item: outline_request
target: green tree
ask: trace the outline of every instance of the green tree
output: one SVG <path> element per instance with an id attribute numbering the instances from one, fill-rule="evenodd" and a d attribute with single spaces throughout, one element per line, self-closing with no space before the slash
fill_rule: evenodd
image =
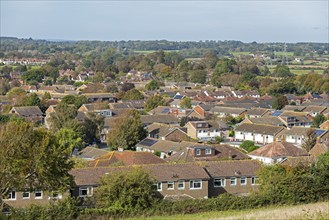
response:
<path id="1" fill-rule="evenodd" d="M 180 102 L 181 109 L 182 108 L 190 108 L 188 109 L 192 108 L 192 106 L 191 99 L 188 97 L 184 97 Z"/>
<path id="2" fill-rule="evenodd" d="M 158 81 L 154 80 L 151 81 L 147 84 L 145 85 L 145 89 L 151 91 L 152 91 L 156 90 L 160 88 L 160 83 Z"/>
<path id="3" fill-rule="evenodd" d="M 206 83 L 207 79 L 207 72 L 204 70 L 193 70 L 189 72 L 190 76 L 190 81 L 194 83 L 199 83 L 203 84 Z"/>
<path id="4" fill-rule="evenodd" d="M 57 140 L 58 144 L 65 149 L 68 149 L 68 152 L 73 152 L 74 148 L 81 149 L 82 149 L 83 145 L 83 140 L 80 134 L 72 129 L 70 128 L 66 128 L 64 127 L 57 131 L 55 135 Z"/>
<path id="5" fill-rule="evenodd" d="M 107 145 L 113 149 L 117 149 L 119 147 L 126 149 L 133 149 L 136 144 L 140 141 L 146 137 L 147 133 L 142 124 L 140 119 L 140 115 L 138 111 L 133 109 L 128 111 L 121 116 L 115 119 L 114 127 L 112 128 L 108 134 L 107 139 Z"/>
<path id="6" fill-rule="evenodd" d="M 294 76 L 294 74 L 290 72 L 290 70 L 288 66 L 284 65 L 277 65 L 273 72 L 273 75 L 277 77 L 287 77 Z"/>
<path id="7" fill-rule="evenodd" d="M 125 93 L 122 99 L 125 100 L 139 100 L 144 99 L 144 98 L 143 94 L 138 90 L 136 89 L 132 89 L 126 92 Z"/>
<path id="8" fill-rule="evenodd" d="M 283 108 L 285 105 L 289 104 L 288 100 L 286 96 L 281 95 L 279 96 L 274 100 L 272 104 L 272 108 L 277 109 L 278 109 L 278 110 Z"/>
<path id="9" fill-rule="evenodd" d="M 163 106 L 165 103 L 165 102 L 162 96 L 158 95 L 152 95 L 154 96 L 150 96 L 145 103 L 144 108 L 146 112 L 147 110 L 147 112 L 159 106 Z"/>
<path id="10" fill-rule="evenodd" d="M 77 115 L 77 108 L 73 105 L 69 105 L 65 103 L 58 103 L 56 107 L 56 111 L 50 114 L 50 128 L 53 130 L 57 131 L 64 127 L 71 128 L 72 128 L 77 125 L 77 120 L 76 122 L 75 118 Z"/>
<path id="11" fill-rule="evenodd" d="M 1 209 L 3 204 L 3 199 L 11 189 L 47 189 L 45 190 L 52 189 L 58 190 L 62 188 L 67 189 L 71 183 L 71 178 L 68 172 L 72 167 L 73 164 L 67 159 L 71 152 L 59 145 L 55 137 L 50 132 L 43 128 L 35 129 L 33 124 L 19 121 L 16 122 L 9 122 L 0 126 L 0 197 Z"/>
<path id="12" fill-rule="evenodd" d="M 72 103 L 76 106 L 77 110 L 79 108 L 84 104 L 88 103 L 88 101 L 86 97 L 87 96 L 81 95 L 80 95 L 76 97 L 74 103 Z"/>
<path id="13" fill-rule="evenodd" d="M 83 125 L 84 141 L 87 143 L 92 143 L 97 141 L 100 140 L 101 136 L 101 132 L 104 126 L 104 117 L 98 114 L 92 113 L 88 113 L 83 123 L 81 124 Z"/>
<path id="14" fill-rule="evenodd" d="M 322 114 L 317 114 L 314 118 L 312 123 L 312 127 L 317 128 L 319 128 L 322 123 L 326 121 L 326 117 Z"/>
<path id="15" fill-rule="evenodd" d="M 97 207 L 108 208 L 114 208 L 119 210 L 134 211 L 139 210 L 143 210 L 151 207 L 157 203 L 161 198 L 160 193 L 156 191 L 156 187 L 153 186 L 156 182 L 155 179 L 151 177 L 148 173 L 144 171 L 139 168 L 130 168 L 132 169 L 124 172 L 117 172 L 106 175 L 101 178 L 100 185 L 95 191 L 96 205 Z"/>
<path id="16" fill-rule="evenodd" d="M 315 130 L 310 128 L 306 133 L 306 135 L 303 139 L 303 142 L 302 147 L 308 152 L 313 148 L 316 143 L 316 140 L 317 136 Z"/>
<path id="17" fill-rule="evenodd" d="M 242 148 L 248 152 L 248 153 L 256 149 L 258 149 L 258 148 L 253 141 L 245 140 L 247 141 L 243 141 L 243 143 L 239 146 Z"/>
<path id="18" fill-rule="evenodd" d="M 0 78 L 0 95 L 5 95 L 10 89 L 10 87 L 9 80 L 4 78 Z"/>
<path id="19" fill-rule="evenodd" d="M 73 95 L 67 95 L 63 97 L 61 101 L 61 103 L 64 103 L 69 105 L 70 104 L 74 104 L 76 100 L 76 97 Z"/>

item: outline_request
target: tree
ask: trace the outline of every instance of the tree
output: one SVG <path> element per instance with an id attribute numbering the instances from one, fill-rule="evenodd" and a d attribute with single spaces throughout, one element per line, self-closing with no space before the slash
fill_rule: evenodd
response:
<path id="1" fill-rule="evenodd" d="M 158 81 L 154 80 L 152 80 L 152 81 L 145 85 L 145 89 L 151 91 L 152 91 L 156 90 L 160 88 L 160 85 Z"/>
<path id="2" fill-rule="evenodd" d="M 139 100 L 144 99 L 144 96 L 143 95 L 139 90 L 135 89 L 130 89 L 132 90 L 127 91 L 122 98 L 124 100 Z"/>
<path id="3" fill-rule="evenodd" d="M 180 107 L 183 108 L 192 108 L 192 106 L 191 99 L 188 97 L 184 97 L 180 102 Z"/>
<path id="4" fill-rule="evenodd" d="M 69 105 L 65 103 L 58 103 L 56 107 L 56 111 L 50 114 L 50 125 L 51 129 L 56 131 L 59 130 L 64 127 L 72 128 L 77 125 L 77 120 L 76 122 L 75 118 L 77 115 L 77 108 L 73 105 Z"/>
<path id="5" fill-rule="evenodd" d="M 64 127 L 57 131 L 55 135 L 58 143 L 62 148 L 67 149 L 68 149 L 68 152 L 73 152 L 74 148 L 81 149 L 82 149 L 83 145 L 83 141 L 81 136 L 82 135 L 70 128 L 66 128 Z"/>
<path id="6" fill-rule="evenodd" d="M 302 147 L 308 152 L 313 148 L 316 143 L 316 140 L 317 136 L 315 130 L 310 128 L 306 133 L 306 136 L 304 137 Z"/>
<path id="7" fill-rule="evenodd" d="M 64 103 L 68 105 L 70 104 L 74 104 L 76 100 L 76 97 L 73 95 L 67 95 L 63 97 L 61 101 L 61 103 Z"/>
<path id="8" fill-rule="evenodd" d="M 121 91 L 127 92 L 128 91 L 136 87 L 134 85 L 133 83 L 124 83 L 121 87 Z"/>
<path id="9" fill-rule="evenodd" d="M 272 104 L 272 108 L 280 110 L 281 109 L 286 105 L 289 104 L 288 100 L 286 96 L 281 95 L 279 96 L 274 100 Z"/>
<path id="10" fill-rule="evenodd" d="M 5 95 L 10 89 L 10 87 L 9 80 L 4 78 L 0 78 L 0 95 Z"/>
<path id="11" fill-rule="evenodd" d="M 156 187 L 153 185 L 156 184 L 156 180 L 147 173 L 139 168 L 131 168 L 131 170 L 120 171 L 107 175 L 103 176 L 100 181 L 100 186 L 95 190 L 96 206 L 104 208 L 113 208 L 121 210 L 133 211 L 139 210 L 143 210 L 153 206 L 157 202 L 162 198 L 160 193 L 156 191 Z"/>
<path id="12" fill-rule="evenodd" d="M 204 70 L 193 70 L 189 72 L 190 76 L 190 81 L 194 83 L 199 83 L 203 84 L 206 83 L 207 79 L 207 72 Z"/>
<path id="13" fill-rule="evenodd" d="M 149 111 L 159 106 L 163 106 L 165 103 L 165 102 L 162 96 L 158 95 L 153 95 L 155 96 L 150 96 L 145 103 L 144 107 L 145 111 Z"/>
<path id="14" fill-rule="evenodd" d="M 107 141 L 108 146 L 112 148 L 112 149 L 116 149 L 120 147 L 126 149 L 133 149 L 136 144 L 147 136 L 147 131 L 144 129 L 140 119 L 140 115 L 138 111 L 134 109 L 133 109 L 126 112 L 121 116 L 115 119 L 115 122 L 113 127 L 110 131 L 107 137 L 108 143 Z"/>
<path id="15" fill-rule="evenodd" d="M 277 65 L 275 69 L 274 70 L 273 75 L 277 77 L 287 77 L 294 76 L 294 74 L 290 72 L 290 70 L 288 66 L 284 65 Z"/>
<path id="16" fill-rule="evenodd" d="M 84 141 L 87 143 L 92 143 L 97 141 L 100 140 L 101 136 L 101 132 L 104 126 L 104 117 L 98 114 L 92 113 L 88 113 L 83 123 L 81 124 L 83 125 Z"/>
<path id="17" fill-rule="evenodd" d="M 326 117 L 322 114 L 317 114 L 314 118 L 312 123 L 312 127 L 317 128 L 319 128 L 321 124 L 325 121 L 326 121 Z"/>
<path id="18" fill-rule="evenodd" d="M 0 126 L 0 197 L 1 209 L 3 204 L 3 199 L 11 189 L 15 189 L 19 190 L 23 189 L 27 189 L 31 190 L 36 189 L 52 189 L 56 190 L 68 188 L 72 180 L 68 172 L 72 168 L 73 164 L 68 159 L 70 152 L 57 143 L 55 136 L 45 129 L 41 128 L 35 129 L 33 124 L 19 121 L 17 122 L 9 122 Z"/>
<path id="19" fill-rule="evenodd" d="M 248 153 L 254 150 L 258 149 L 258 148 L 253 141 L 251 141 L 247 140 L 243 142 L 240 146 L 242 148 L 248 152 Z"/>

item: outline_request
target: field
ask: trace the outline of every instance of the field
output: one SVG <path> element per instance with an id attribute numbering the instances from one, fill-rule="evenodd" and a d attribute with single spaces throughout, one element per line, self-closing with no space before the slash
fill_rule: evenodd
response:
<path id="1" fill-rule="evenodd" d="M 160 216 L 148 218 L 131 218 L 138 220 L 142 219 L 155 220 L 159 220 L 176 219 L 180 220 L 195 219 L 208 219 L 239 220 L 237 219 L 254 220 L 276 220 L 278 219 L 283 220 L 287 219 L 292 220 L 313 219 L 322 220 L 329 219 L 329 202 L 322 202 L 318 203 L 292 206 L 274 207 L 262 208 L 250 210 L 226 211 L 207 212 L 203 213 L 184 215 L 164 216 Z"/>
<path id="2" fill-rule="evenodd" d="M 156 52 L 156 50 L 137 50 L 133 52 L 136 52 L 134 53 L 141 54 L 148 54 Z M 180 50 L 162 50 L 165 52 L 177 52 Z"/>

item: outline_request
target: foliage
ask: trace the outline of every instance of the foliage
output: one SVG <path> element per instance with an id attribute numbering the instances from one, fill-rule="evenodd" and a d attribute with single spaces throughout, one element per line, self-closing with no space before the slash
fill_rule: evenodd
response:
<path id="1" fill-rule="evenodd" d="M 277 65 L 275 69 L 274 68 L 273 76 L 280 77 L 289 77 L 295 75 L 291 73 L 289 67 L 285 65 Z"/>
<path id="2" fill-rule="evenodd" d="M 258 149 L 260 147 L 255 146 L 255 143 L 253 141 L 245 140 L 247 141 L 243 141 L 243 142 L 240 146 L 240 147 L 248 152 L 248 153 L 253 151 L 254 150 Z"/>
<path id="3" fill-rule="evenodd" d="M 136 89 L 132 89 L 128 91 L 127 91 L 122 98 L 124 100 L 139 100 L 144 99 L 144 98 L 143 94 L 138 90 Z"/>
<path id="4" fill-rule="evenodd" d="M 207 80 L 207 72 L 204 70 L 193 70 L 189 72 L 190 76 L 190 81 L 194 83 L 196 83 L 205 84 Z"/>
<path id="5" fill-rule="evenodd" d="M 50 128 L 56 131 L 64 127 L 72 128 L 73 127 L 77 124 L 77 120 L 76 122 L 75 118 L 77 115 L 77 109 L 74 105 L 70 105 L 60 102 L 62 103 L 57 104 L 55 112 L 51 113 L 50 114 Z"/>
<path id="6" fill-rule="evenodd" d="M 73 152 L 73 148 L 82 149 L 83 145 L 83 141 L 81 135 L 82 134 L 80 134 L 72 129 L 73 128 L 66 128 L 64 127 L 57 131 L 55 135 L 57 139 L 59 145 L 63 147 L 64 149 L 68 149 L 69 152 Z"/>
<path id="7" fill-rule="evenodd" d="M 183 108 L 190 108 L 188 109 L 192 108 L 192 106 L 191 99 L 188 97 L 184 97 L 180 102 L 180 107 Z"/>
<path id="8" fill-rule="evenodd" d="M 144 108 L 146 112 L 147 110 L 147 112 L 159 106 L 161 106 L 165 105 L 165 101 L 162 96 L 158 95 L 152 95 L 154 96 L 150 96 L 145 103 Z"/>
<path id="9" fill-rule="evenodd" d="M 147 84 L 145 85 L 145 89 L 151 91 L 152 91 L 156 90 L 160 88 L 160 83 L 158 81 L 154 80 L 151 81 Z"/>
<path id="10" fill-rule="evenodd" d="M 9 80 L 4 78 L 0 78 L 0 95 L 5 95 L 10 89 L 10 87 Z"/>
<path id="11" fill-rule="evenodd" d="M 147 131 L 144 129 L 140 119 L 140 115 L 138 111 L 133 109 L 126 112 L 119 117 L 115 119 L 115 121 L 114 126 L 113 126 L 108 134 L 107 139 L 107 145 L 113 149 L 117 149 L 119 147 L 126 149 L 133 149 L 136 144 L 147 136 Z"/>
<path id="12" fill-rule="evenodd" d="M 10 189 L 18 189 L 27 188 L 32 190 L 36 188 L 43 189 L 54 189 L 67 188 L 71 182 L 71 178 L 68 172 L 72 167 L 73 164 L 68 160 L 68 156 L 72 152 L 57 143 L 55 136 L 43 128 L 35 129 L 32 123 L 18 121 L 16 122 L 9 122 L 3 125 L 0 125 L 0 167 L 2 168 L 0 172 L 0 203 Z"/>
<path id="13" fill-rule="evenodd" d="M 312 127 L 317 128 L 319 128 L 322 123 L 326 121 L 326 117 L 322 114 L 317 114 L 314 118 L 312 123 Z"/>
<path id="14" fill-rule="evenodd" d="M 315 130 L 311 129 L 309 129 L 306 134 L 307 135 L 303 138 L 303 142 L 302 147 L 308 152 L 313 148 L 316 143 L 317 136 Z"/>
<path id="15" fill-rule="evenodd" d="M 281 109 L 286 105 L 289 104 L 288 100 L 286 96 L 281 95 L 279 96 L 274 100 L 272 104 L 272 108 L 280 110 Z"/>
<path id="16" fill-rule="evenodd" d="M 101 178 L 100 185 L 95 191 L 96 205 L 97 207 L 123 209 L 121 210 L 130 211 L 143 210 L 152 207 L 155 203 L 159 201 L 160 197 L 160 193 L 157 192 L 154 186 L 156 182 L 148 173 L 144 171 L 139 168 L 132 168 L 131 170 L 123 172 L 118 171 L 118 172 L 110 175 L 106 175 Z"/>
<path id="17" fill-rule="evenodd" d="M 215 139 L 215 143 L 218 144 L 219 144 L 224 141 L 224 138 L 219 136 L 216 136 Z"/>
<path id="18" fill-rule="evenodd" d="M 89 143 L 97 142 L 101 137 L 101 132 L 104 126 L 104 117 L 98 114 L 92 113 L 88 113 L 85 118 L 83 123 L 82 124 L 83 129 L 82 133 L 84 134 L 84 142 Z"/>

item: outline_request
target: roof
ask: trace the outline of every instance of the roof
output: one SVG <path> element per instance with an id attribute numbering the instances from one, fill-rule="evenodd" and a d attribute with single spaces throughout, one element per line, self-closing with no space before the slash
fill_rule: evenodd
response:
<path id="1" fill-rule="evenodd" d="M 166 161 L 162 159 L 151 153 L 147 152 L 124 151 L 121 152 L 117 151 L 116 151 L 112 151 L 100 157 L 96 160 L 90 162 L 89 165 L 91 167 L 104 167 L 114 165 L 119 165 L 117 164 L 129 166 L 130 165 L 152 164 L 162 163 L 166 163 Z"/>
<path id="2" fill-rule="evenodd" d="M 188 146 L 192 146 L 196 144 L 197 143 L 192 142 L 188 142 L 184 141 L 180 142 L 176 142 L 167 140 L 163 140 L 152 138 L 145 138 L 137 144 L 136 143 L 136 147 L 140 147 L 152 150 L 154 151 L 170 153 L 168 152 L 176 152 L 181 150 Z"/>
<path id="3" fill-rule="evenodd" d="M 180 120 L 178 118 L 173 115 L 142 115 L 141 118 L 141 122 L 144 124 L 151 124 L 155 122 L 169 124 L 175 123 L 179 123 Z"/>
<path id="4" fill-rule="evenodd" d="M 106 150 L 93 147 L 87 147 L 85 148 L 78 153 L 77 157 L 81 158 L 90 159 L 98 159 L 100 157 L 109 153 L 110 152 Z"/>
<path id="5" fill-rule="evenodd" d="M 269 109 L 263 108 L 253 108 L 249 110 L 247 110 L 246 115 L 252 115 L 261 116 L 265 114 L 265 113 L 269 111 Z"/>
<path id="6" fill-rule="evenodd" d="M 225 107 L 215 106 L 217 107 L 213 107 L 210 111 L 214 113 L 220 113 L 235 114 L 239 114 L 239 115 L 246 111 L 246 109 L 244 108 L 237 108 Z"/>
<path id="7" fill-rule="evenodd" d="M 285 107 L 281 109 L 284 111 L 302 111 L 307 107 L 303 106 L 291 105 L 287 105 L 285 106 L 283 106 Z"/>
<path id="8" fill-rule="evenodd" d="M 261 168 L 261 166 L 260 162 L 253 160 L 242 160 L 240 161 L 234 160 L 230 161 L 208 162 L 203 163 L 205 167 L 205 168 L 212 177 L 221 177 L 242 176 L 256 176 L 257 171 Z"/>
<path id="9" fill-rule="evenodd" d="M 37 106 L 25 106 L 23 107 L 14 107 L 11 109 L 15 110 L 18 115 L 23 117 L 36 116 L 42 116 L 43 114 L 39 107 Z"/>
<path id="10" fill-rule="evenodd" d="M 310 130 L 314 131 L 316 130 L 312 128 L 302 127 L 294 126 L 291 128 L 286 130 L 281 134 L 284 135 L 293 135 L 304 136 L 308 134 L 306 133 Z"/>
<path id="11" fill-rule="evenodd" d="M 278 117 L 268 116 L 267 117 L 251 118 L 246 119 L 248 120 L 253 124 L 260 124 L 267 125 L 278 126 L 282 126 L 284 125 L 283 121 L 281 121 Z"/>
<path id="12" fill-rule="evenodd" d="M 282 161 L 281 164 L 284 165 L 291 166 L 306 165 L 310 165 L 315 162 L 315 160 L 316 158 L 312 156 L 301 156 L 297 157 L 289 157 Z"/>
<path id="13" fill-rule="evenodd" d="M 234 160 L 241 160 L 248 159 L 249 157 L 237 149 L 228 145 L 207 145 L 203 146 L 205 145 L 198 146 L 200 145 L 194 145 L 196 146 L 187 147 L 182 150 L 175 153 L 170 156 L 170 157 L 166 158 L 166 161 L 177 162 L 183 162 L 204 161 L 214 161 L 231 159 Z M 195 158 L 194 149 L 197 148 L 210 148 L 216 151 L 214 156 L 196 157 Z"/>
<path id="14" fill-rule="evenodd" d="M 245 123 L 240 125 L 234 130 L 237 131 L 249 132 L 253 133 L 269 135 L 275 135 L 279 132 L 285 128 L 281 126 L 275 126 L 259 124 L 251 124 Z"/>
<path id="15" fill-rule="evenodd" d="M 303 108 L 303 112 L 312 113 L 321 113 L 328 108 L 325 106 L 307 106 L 304 110 Z"/>
<path id="16" fill-rule="evenodd" d="M 178 129 L 182 130 L 181 131 L 186 133 L 186 128 L 182 128 L 165 124 L 159 123 L 153 123 L 147 127 L 147 131 L 150 133 L 153 132 L 157 132 L 157 133 L 159 137 L 163 137 L 175 130 Z"/>
<path id="17" fill-rule="evenodd" d="M 300 156 L 307 156 L 308 154 L 306 150 L 301 148 L 299 148 L 290 143 L 286 142 L 278 142 L 276 141 L 271 143 L 257 149 L 249 153 L 249 155 L 256 156 L 271 158 L 285 157 Z"/>
<path id="18" fill-rule="evenodd" d="M 325 142 L 323 143 L 318 143 L 309 151 L 310 155 L 314 156 L 318 156 L 325 153 L 329 151 L 329 142 Z"/>

